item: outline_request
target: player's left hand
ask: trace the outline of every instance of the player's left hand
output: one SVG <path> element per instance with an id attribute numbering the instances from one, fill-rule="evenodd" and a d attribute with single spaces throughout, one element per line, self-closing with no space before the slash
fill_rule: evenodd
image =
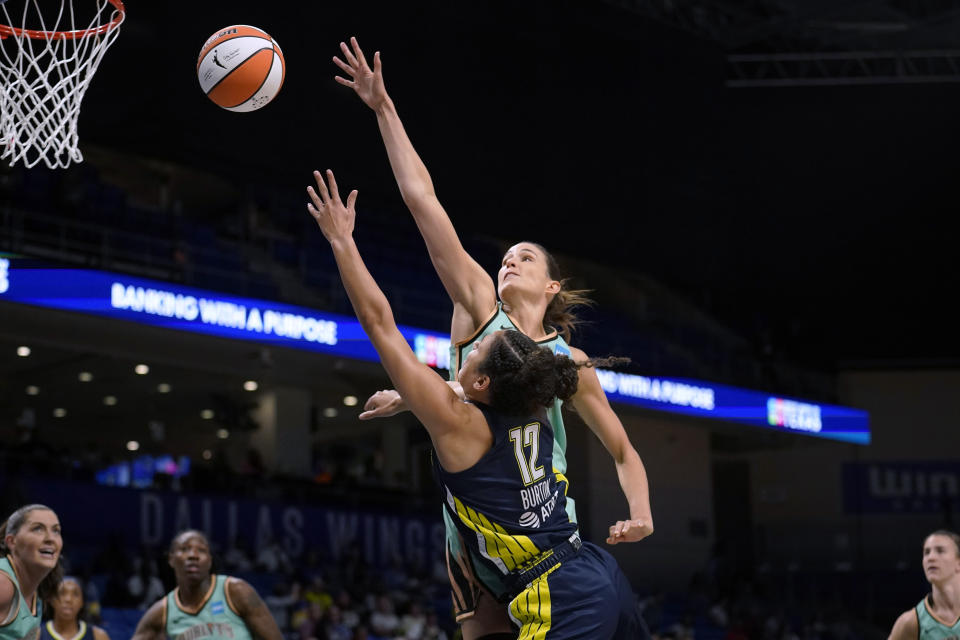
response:
<path id="1" fill-rule="evenodd" d="M 332 170 L 326 170 L 326 179 L 329 183 L 329 190 L 322 173 L 316 170 L 313 174 L 317 184 L 317 190 L 310 186 L 307 191 L 311 201 L 307 206 L 308 211 L 317 222 L 323 234 L 329 242 L 350 237 L 353 232 L 355 221 L 355 204 L 358 194 L 357 190 L 350 191 L 346 204 L 341 200 Z"/>
<path id="2" fill-rule="evenodd" d="M 408 409 L 398 391 L 392 390 L 381 390 L 372 395 L 366 402 L 364 406 L 364 410 L 359 416 L 359 420 L 366 420 L 393 416 Z"/>
<path id="3" fill-rule="evenodd" d="M 606 542 L 611 545 L 626 542 L 636 542 L 645 538 L 653 533 L 652 521 L 641 519 L 619 521 L 615 524 L 609 527 L 609 534 Z"/>

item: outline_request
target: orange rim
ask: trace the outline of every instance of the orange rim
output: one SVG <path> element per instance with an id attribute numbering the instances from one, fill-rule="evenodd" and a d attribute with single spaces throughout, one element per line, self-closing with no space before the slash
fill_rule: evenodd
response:
<path id="1" fill-rule="evenodd" d="M 78 39 L 93 35 L 103 34 L 119 26 L 125 15 L 125 8 L 122 0 L 107 0 L 110 4 L 114 6 L 118 14 L 113 20 L 96 28 L 71 31 L 52 31 L 21 29 L 0 23 L 0 39 L 12 36 L 21 37 L 25 36 L 30 38 L 47 40 L 58 39 Z"/>

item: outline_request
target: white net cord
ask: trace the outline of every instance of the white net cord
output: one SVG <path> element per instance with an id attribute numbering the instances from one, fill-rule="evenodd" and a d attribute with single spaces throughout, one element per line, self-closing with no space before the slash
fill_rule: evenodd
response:
<path id="1" fill-rule="evenodd" d="M 3 84 L 0 90 L 0 160 L 7 160 L 11 166 L 21 160 L 26 167 L 33 167 L 42 161 L 50 168 L 67 168 L 71 162 L 81 162 L 77 124 L 83 97 L 106 51 L 118 36 L 123 14 L 107 0 L 96 0 L 96 14 L 88 25 L 77 28 L 73 0 L 62 0 L 59 12 L 52 22 L 41 14 L 38 0 L 25 0 L 22 16 L 14 17 L 7 7 L 14 2 L 0 0 L 0 18 L 17 32 L 0 38 L 0 80 Z M 24 32 L 29 29 L 43 33 L 38 38 Z M 81 32 L 98 29 L 101 33 L 81 34 Z"/>

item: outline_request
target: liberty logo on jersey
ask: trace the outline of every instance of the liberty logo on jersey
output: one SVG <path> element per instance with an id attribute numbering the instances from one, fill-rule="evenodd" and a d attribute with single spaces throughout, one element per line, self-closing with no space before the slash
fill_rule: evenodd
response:
<path id="1" fill-rule="evenodd" d="M 234 632 L 232 626 L 227 623 L 201 623 L 191 627 L 182 633 L 176 636 L 175 640 L 194 640 L 200 638 L 216 637 L 223 638 L 234 638 Z"/>

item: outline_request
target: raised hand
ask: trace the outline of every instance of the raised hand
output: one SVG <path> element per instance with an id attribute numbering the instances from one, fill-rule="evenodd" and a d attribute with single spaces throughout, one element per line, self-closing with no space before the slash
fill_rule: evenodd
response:
<path id="1" fill-rule="evenodd" d="M 318 171 L 313 172 L 317 185 L 316 191 L 312 186 L 307 187 L 307 191 L 311 201 L 307 206 L 308 211 L 316 221 L 326 239 L 331 243 L 352 236 L 355 220 L 355 204 L 358 194 L 357 190 L 351 191 L 345 205 L 340 197 L 334 175 L 331 170 L 326 170 L 326 178 L 329 183 L 329 190 L 322 173 Z"/>
<path id="2" fill-rule="evenodd" d="M 375 52 L 372 70 L 368 64 L 356 38 L 351 36 L 349 48 L 346 43 L 341 42 L 340 46 L 344 59 L 334 56 L 332 61 L 350 76 L 350 80 L 340 76 L 335 76 L 335 80 L 342 85 L 352 88 L 366 105 L 373 109 L 377 108 L 388 99 L 384 84 L 379 51 Z"/>
<path id="3" fill-rule="evenodd" d="M 609 527 L 608 537 L 606 540 L 607 544 L 616 544 L 624 542 L 636 542 L 645 538 L 653 533 L 653 528 L 651 523 L 639 520 L 631 520 L 619 521 L 615 524 Z"/>
<path id="4" fill-rule="evenodd" d="M 408 409 L 397 391 L 393 390 L 382 390 L 376 392 L 369 398 L 364 405 L 364 410 L 359 416 L 359 420 L 367 420 L 377 418 L 389 417 Z"/>

